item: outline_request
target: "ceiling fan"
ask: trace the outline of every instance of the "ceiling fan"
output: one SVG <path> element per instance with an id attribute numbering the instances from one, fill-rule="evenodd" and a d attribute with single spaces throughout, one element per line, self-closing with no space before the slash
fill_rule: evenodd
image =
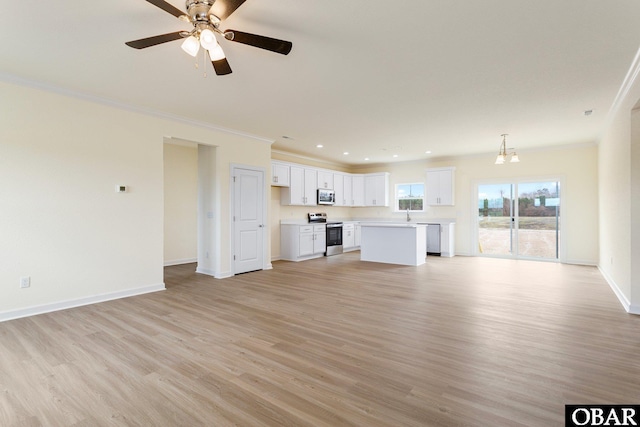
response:
<path id="1" fill-rule="evenodd" d="M 182 49 L 192 56 L 196 56 L 201 45 L 207 52 L 217 75 L 229 75 L 232 71 L 223 51 L 216 38 L 215 33 L 222 35 L 225 39 L 286 55 L 292 50 L 292 42 L 234 30 L 219 30 L 220 22 L 228 17 L 246 1 L 244 0 L 186 0 L 186 13 L 163 0 L 145 0 L 148 2 L 186 22 L 190 22 L 193 26 L 192 31 L 180 31 L 127 42 L 126 45 L 137 49 L 141 49 L 176 40 L 183 39 Z"/>

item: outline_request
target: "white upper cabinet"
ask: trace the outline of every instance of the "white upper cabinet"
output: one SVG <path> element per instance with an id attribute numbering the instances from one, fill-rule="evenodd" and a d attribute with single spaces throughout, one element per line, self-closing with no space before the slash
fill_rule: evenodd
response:
<path id="1" fill-rule="evenodd" d="M 377 173 L 375 174 L 366 174 L 364 177 L 365 206 L 389 206 L 389 173 Z"/>
<path id="2" fill-rule="evenodd" d="M 344 183 L 345 175 L 340 173 L 333 173 L 333 181 L 334 187 L 333 187 L 335 195 L 335 206 L 346 206 Z"/>
<path id="3" fill-rule="evenodd" d="M 328 189 L 335 191 L 335 206 L 357 207 L 372 206 L 389 206 L 389 173 L 385 172 L 365 174 L 354 174 L 310 167 L 304 165 L 273 160 L 272 165 L 272 180 L 271 185 L 281 187 L 281 205 L 317 206 L 317 189 Z"/>
<path id="4" fill-rule="evenodd" d="M 317 170 L 317 188 L 322 189 L 329 189 L 334 190 L 334 173 L 331 171 L 321 170 Z"/>
<path id="5" fill-rule="evenodd" d="M 277 162 L 272 162 L 272 173 L 271 186 L 279 186 L 288 187 L 290 184 L 290 168 L 289 164 Z"/>
<path id="6" fill-rule="evenodd" d="M 314 169 L 304 168 L 305 182 L 305 205 L 317 205 L 317 171 Z"/>
<path id="7" fill-rule="evenodd" d="M 317 205 L 317 173 L 315 169 L 306 168 L 298 166 L 290 165 L 290 183 L 288 188 L 283 188 L 281 194 L 281 204 L 286 205 Z"/>
<path id="8" fill-rule="evenodd" d="M 353 200 L 352 175 L 344 175 L 344 183 L 343 187 L 344 191 L 344 206 L 353 206 L 354 201 Z"/>
<path id="9" fill-rule="evenodd" d="M 453 206 L 455 203 L 454 193 L 455 185 L 455 167 L 446 167 L 442 168 L 434 168 L 426 170 L 426 204 L 433 206 Z"/>
<path id="10" fill-rule="evenodd" d="M 364 175 L 352 175 L 352 202 L 351 206 L 355 206 L 357 207 L 361 206 L 365 206 L 365 196 L 364 179 Z"/>

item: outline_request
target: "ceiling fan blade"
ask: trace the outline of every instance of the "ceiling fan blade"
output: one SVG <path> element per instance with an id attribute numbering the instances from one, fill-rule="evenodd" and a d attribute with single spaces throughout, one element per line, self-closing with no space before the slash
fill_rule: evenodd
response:
<path id="1" fill-rule="evenodd" d="M 125 44 L 133 48 L 141 49 L 172 41 L 177 40 L 184 37 L 180 34 L 184 32 L 173 32 L 175 33 L 170 33 L 146 38 L 127 42 Z"/>
<path id="2" fill-rule="evenodd" d="M 222 20 L 226 19 L 230 15 L 246 1 L 244 0 L 216 0 L 212 7 L 211 6 L 210 12 Z"/>
<path id="3" fill-rule="evenodd" d="M 177 8 L 163 0 L 146 0 L 146 1 L 179 18 L 181 16 L 186 14 L 185 12 Z"/>
<path id="4" fill-rule="evenodd" d="M 236 42 L 286 55 L 292 50 L 292 44 L 291 42 L 244 32 L 233 30 L 226 30 L 224 33 L 226 39 Z"/>
<path id="5" fill-rule="evenodd" d="M 216 60 L 212 60 L 212 64 L 216 73 L 216 75 L 220 75 L 218 76 L 225 75 L 233 73 L 232 72 L 231 68 L 226 58 L 222 58 L 224 59 Z"/>

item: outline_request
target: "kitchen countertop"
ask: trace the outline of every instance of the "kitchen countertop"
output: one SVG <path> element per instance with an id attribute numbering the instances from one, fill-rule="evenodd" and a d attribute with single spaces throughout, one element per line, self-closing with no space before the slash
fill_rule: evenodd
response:
<path id="1" fill-rule="evenodd" d="M 456 220 L 453 218 L 419 218 L 408 222 L 392 218 L 356 218 L 358 219 L 331 218 L 328 222 L 359 223 L 363 225 L 372 223 L 379 224 L 395 224 L 404 225 L 411 224 L 415 225 L 434 224 L 455 224 Z M 308 219 L 284 219 L 280 220 L 280 225 L 310 225 Z M 314 224 L 321 224 L 319 223 L 311 223 Z"/>
<path id="2" fill-rule="evenodd" d="M 374 227 L 397 228 L 415 228 L 427 225 L 425 224 L 407 222 L 403 223 L 387 222 L 362 222 L 361 225 L 363 227 Z"/>

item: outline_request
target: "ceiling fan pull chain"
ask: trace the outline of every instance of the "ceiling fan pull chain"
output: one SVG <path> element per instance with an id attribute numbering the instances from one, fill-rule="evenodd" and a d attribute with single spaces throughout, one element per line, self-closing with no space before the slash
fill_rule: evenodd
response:
<path id="1" fill-rule="evenodd" d="M 203 78 L 207 78 L 207 63 L 206 65 L 207 60 L 207 56 L 208 54 L 206 49 L 202 49 L 203 53 L 202 57 L 203 59 Z"/>

